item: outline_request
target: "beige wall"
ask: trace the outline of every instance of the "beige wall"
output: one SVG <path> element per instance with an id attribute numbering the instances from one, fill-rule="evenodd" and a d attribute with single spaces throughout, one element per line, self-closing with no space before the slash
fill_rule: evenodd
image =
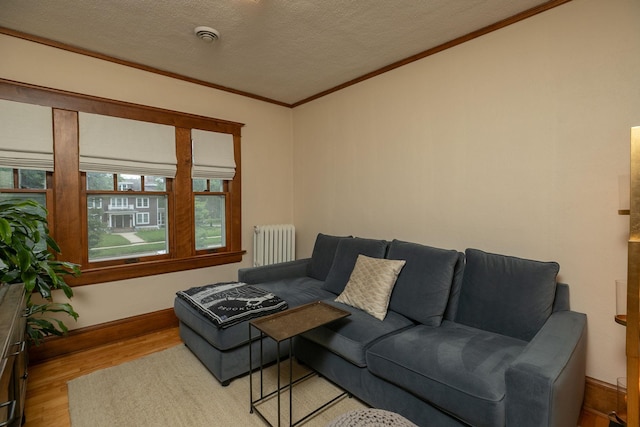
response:
<path id="1" fill-rule="evenodd" d="M 267 223 L 284 223 L 292 221 L 292 113 L 290 109 L 232 94 L 192 84 L 6 36 L 0 35 L 0 78 L 174 110 L 244 123 L 242 131 L 242 158 L 243 248 L 248 251 L 242 263 L 108 283 L 76 287 L 72 305 L 81 314 L 77 324 L 69 324 L 73 329 L 172 307 L 175 292 L 187 287 L 237 278 L 237 268 L 250 266 L 252 257 L 252 225 Z M 265 174 L 265 163 L 270 165 L 269 174 Z"/>
<path id="2" fill-rule="evenodd" d="M 467 247 L 543 260 L 556 260 L 561 264 L 560 279 L 570 284 L 572 308 L 588 314 L 589 332 L 588 375 L 612 383 L 625 373 L 624 328 L 614 323 L 614 280 L 626 277 L 626 248 L 628 217 L 618 216 L 618 176 L 629 172 L 629 127 L 640 125 L 640 3 L 636 0 L 576 0 L 537 16 L 294 109 L 294 212 L 300 256 L 309 255 L 317 232 L 391 239 L 396 238 L 463 251 Z"/>

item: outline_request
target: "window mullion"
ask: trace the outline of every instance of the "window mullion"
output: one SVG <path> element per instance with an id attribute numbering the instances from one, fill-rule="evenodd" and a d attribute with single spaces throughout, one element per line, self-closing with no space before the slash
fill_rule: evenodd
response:
<path id="1" fill-rule="evenodd" d="M 53 109 L 54 147 L 55 156 L 54 161 L 53 191 L 55 202 L 52 208 L 54 224 L 51 228 L 55 230 L 55 235 L 53 236 L 61 249 L 61 255 L 65 261 L 82 264 L 84 258 L 83 243 L 86 243 L 86 224 L 84 220 L 85 216 L 82 211 L 81 182 L 79 175 L 78 160 L 79 156 L 78 135 L 78 113 L 74 111 Z"/>
<path id="2" fill-rule="evenodd" d="M 171 219 L 172 226 L 170 229 L 170 235 L 173 239 L 175 246 L 175 255 L 179 258 L 193 256 L 195 245 L 194 222 L 194 199 L 192 191 L 191 166 L 192 164 L 191 129 L 176 127 L 176 153 L 178 168 L 173 184 L 174 192 L 173 190 L 174 198 L 170 212 L 174 215 Z"/>

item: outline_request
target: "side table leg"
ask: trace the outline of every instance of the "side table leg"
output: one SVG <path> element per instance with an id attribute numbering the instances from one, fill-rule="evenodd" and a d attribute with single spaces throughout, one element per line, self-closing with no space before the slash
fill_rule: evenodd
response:
<path id="1" fill-rule="evenodd" d="M 293 383 L 292 379 L 293 377 L 292 373 L 293 369 L 292 348 L 292 338 L 289 338 L 289 416 L 290 420 L 289 425 L 291 427 L 293 426 L 292 400 L 292 395 Z"/>
<path id="2" fill-rule="evenodd" d="M 281 388 L 280 375 L 281 371 L 280 362 L 280 343 L 278 340 L 277 345 L 277 355 L 276 359 L 277 369 L 277 409 L 278 423 L 278 427 L 282 426 L 281 425 Z"/>
<path id="3" fill-rule="evenodd" d="M 263 365 L 264 367 L 263 358 L 263 342 L 264 334 L 261 330 L 260 335 L 260 398 L 262 399 L 264 396 L 263 383 L 264 385 L 263 372 Z"/>
<path id="4" fill-rule="evenodd" d="M 248 322 L 249 338 L 249 377 L 250 399 L 250 413 L 253 414 L 253 384 L 252 380 L 253 376 L 252 365 L 252 350 L 251 333 L 251 329 L 252 325 Z"/>

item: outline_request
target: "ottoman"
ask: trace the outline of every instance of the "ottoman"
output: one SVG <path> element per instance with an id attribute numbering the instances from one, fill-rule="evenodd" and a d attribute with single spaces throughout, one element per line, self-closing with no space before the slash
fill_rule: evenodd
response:
<path id="1" fill-rule="evenodd" d="M 371 408 L 367 409 L 356 410 L 347 412 L 330 422 L 326 427 L 381 427 L 385 426 L 404 427 L 418 427 L 400 415 L 396 413 L 384 410 Z"/>

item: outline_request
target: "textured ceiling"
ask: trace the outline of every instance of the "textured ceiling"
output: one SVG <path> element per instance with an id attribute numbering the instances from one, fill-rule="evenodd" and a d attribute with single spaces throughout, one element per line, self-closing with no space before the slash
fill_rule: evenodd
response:
<path id="1" fill-rule="evenodd" d="M 288 104 L 292 104 L 377 70 L 545 3 L 549 0 L 108 0 L 0 0 L 0 26 L 138 64 Z M 194 27 L 203 25 L 215 28 L 222 35 L 216 43 L 205 43 L 194 35 Z"/>

